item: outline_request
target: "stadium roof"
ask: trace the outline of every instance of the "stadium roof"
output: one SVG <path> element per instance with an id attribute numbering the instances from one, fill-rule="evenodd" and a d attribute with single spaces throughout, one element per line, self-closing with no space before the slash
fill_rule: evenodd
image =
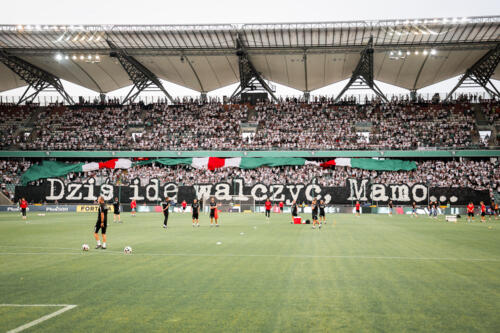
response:
<path id="1" fill-rule="evenodd" d="M 180 25 L 0 25 L 0 48 L 60 78 L 96 91 L 105 93 L 133 84 L 116 58 L 110 57 L 109 41 L 132 56 L 160 78 L 205 93 L 240 81 L 236 40 L 240 40 L 246 49 L 250 60 L 265 79 L 303 91 L 315 90 L 350 77 L 360 57 L 360 53 L 373 35 L 374 53 L 374 74 L 376 80 L 408 89 L 419 89 L 463 73 L 488 51 L 500 43 L 500 16 L 454 18 L 302 23 Z M 0 92 L 27 85 L 4 65 L 0 63 Z M 498 67 L 491 78 L 500 79 Z"/>

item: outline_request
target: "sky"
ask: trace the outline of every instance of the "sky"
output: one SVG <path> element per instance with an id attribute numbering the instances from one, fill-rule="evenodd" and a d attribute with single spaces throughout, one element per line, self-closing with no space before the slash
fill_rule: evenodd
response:
<path id="1" fill-rule="evenodd" d="M 204 0 L 164 1 L 154 0 L 88 0 L 82 1 L 42 0 L 25 0 L 23 1 L 2 1 L 2 9 L 0 13 L 0 24 L 167 24 L 236 23 L 289 22 L 304 22 L 393 19 L 441 17 L 464 17 L 494 15 L 500 15 L 500 1 L 488 0 L 433 0 L 405 1 L 397 0 L 375 1 L 350 0 L 346 1 L 318 0 L 299 1 L 293 0 L 254 0 L 250 1 L 216 0 L 210 1 Z M 420 90 L 419 93 L 448 92 L 458 80 L 454 78 Z M 197 96 L 198 92 L 164 81 L 165 88 L 174 96 Z M 81 95 L 86 96 L 95 95 L 95 92 L 64 81 L 65 87 L 69 94 L 75 96 Z M 346 82 L 339 82 L 311 93 L 329 95 L 338 93 Z M 299 95 L 302 92 L 277 84 L 277 94 L 282 96 Z M 387 94 L 408 93 L 404 89 L 380 83 L 380 88 Z M 209 93 L 209 95 L 229 95 L 236 87 L 229 86 Z M 124 88 L 108 94 L 112 96 L 124 96 L 130 88 Z M 0 93 L 4 96 L 20 95 L 22 88 Z"/>

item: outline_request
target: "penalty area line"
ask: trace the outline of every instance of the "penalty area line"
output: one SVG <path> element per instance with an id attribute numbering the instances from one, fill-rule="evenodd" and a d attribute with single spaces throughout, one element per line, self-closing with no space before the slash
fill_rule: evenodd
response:
<path id="1" fill-rule="evenodd" d="M 0 307 L 63 307 L 56 311 L 41 317 L 37 319 L 25 324 L 11 330 L 7 331 L 7 333 L 15 333 L 20 332 L 39 324 L 43 322 L 59 315 L 76 307 L 78 305 L 64 304 L 0 304 Z"/>

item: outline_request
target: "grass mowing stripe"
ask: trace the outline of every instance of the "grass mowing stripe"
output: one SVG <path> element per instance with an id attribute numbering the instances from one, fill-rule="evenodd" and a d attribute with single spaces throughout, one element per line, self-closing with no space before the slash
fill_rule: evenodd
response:
<path id="1" fill-rule="evenodd" d="M 174 257 L 178 256 L 183 257 L 241 257 L 286 258 L 313 258 L 336 259 L 389 260 L 431 261 L 475 261 L 496 262 L 500 262 L 500 259 L 488 258 L 452 258 L 438 257 L 434 258 L 426 257 L 411 257 L 389 256 L 338 256 L 316 255 L 275 255 L 271 254 L 267 255 L 257 254 L 206 254 L 184 253 L 134 253 L 133 256 L 161 256 Z M 0 252 L 0 255 L 81 255 L 108 255 L 106 254 L 119 255 L 123 253 L 121 251 L 99 250 L 99 253 L 93 252 L 84 253 L 80 252 Z"/>

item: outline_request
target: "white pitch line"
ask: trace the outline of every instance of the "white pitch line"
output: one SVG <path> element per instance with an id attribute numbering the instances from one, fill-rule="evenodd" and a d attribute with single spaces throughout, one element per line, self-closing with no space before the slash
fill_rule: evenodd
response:
<path id="1" fill-rule="evenodd" d="M 414 257 L 392 256 L 386 256 L 340 255 L 333 255 L 329 256 L 325 255 L 295 255 L 251 254 L 204 254 L 172 253 L 140 253 L 134 252 L 131 256 L 141 256 L 188 257 L 250 257 L 273 258 L 305 258 L 344 259 L 379 260 L 397 260 L 420 261 L 460 261 L 483 262 L 500 262 L 500 259 L 492 258 L 461 258 L 439 257 Z M 82 252 L 0 252 L 0 255 L 81 255 L 120 255 L 124 252 L 119 251 L 103 250 L 96 250 L 98 251 Z"/>
<path id="2" fill-rule="evenodd" d="M 47 320 L 57 316 L 78 306 L 77 305 L 61 304 L 0 304 L 1 307 L 64 307 L 56 311 L 47 315 L 41 317 L 35 320 L 11 330 L 7 331 L 7 333 L 17 333 L 39 324 Z"/>

